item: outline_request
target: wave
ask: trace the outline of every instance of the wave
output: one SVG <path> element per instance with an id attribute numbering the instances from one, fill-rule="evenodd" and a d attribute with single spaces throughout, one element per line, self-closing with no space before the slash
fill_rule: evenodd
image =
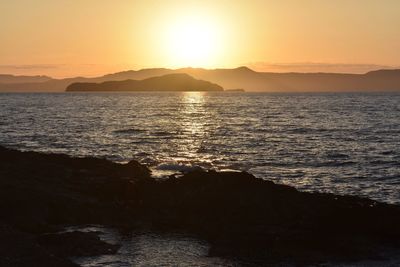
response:
<path id="1" fill-rule="evenodd" d="M 346 159 L 350 158 L 350 156 L 346 154 L 342 153 L 328 153 L 327 156 L 327 158 L 332 159 Z"/>
<path id="2" fill-rule="evenodd" d="M 116 134 L 132 134 L 146 132 L 146 130 L 140 129 L 128 128 L 130 129 L 126 129 L 114 130 L 113 133 Z"/>

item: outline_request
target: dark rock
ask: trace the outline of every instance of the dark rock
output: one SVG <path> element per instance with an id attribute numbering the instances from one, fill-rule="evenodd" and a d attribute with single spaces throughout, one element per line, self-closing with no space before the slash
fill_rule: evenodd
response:
<path id="1" fill-rule="evenodd" d="M 149 169 L 135 160 L 131 160 L 126 164 L 121 166 L 121 168 L 126 175 L 127 176 L 129 177 L 133 175 L 131 174 L 134 174 L 139 177 L 149 177 L 151 173 Z"/>
<path id="2" fill-rule="evenodd" d="M 109 248 L 102 246 L 95 234 L 70 233 L 64 235 L 42 234 L 55 231 L 64 225 L 97 224 L 128 228 L 137 225 L 148 225 L 165 231 L 182 230 L 195 234 L 211 243 L 210 254 L 260 259 L 260 262 L 290 260 L 297 262 L 312 262 L 330 260 L 353 260 L 369 258 L 387 248 L 400 249 L 400 207 L 353 196 L 341 196 L 330 194 L 300 192 L 291 187 L 256 178 L 249 173 L 204 171 L 188 173 L 178 178 L 174 176 L 162 181 L 150 179 L 150 170 L 134 161 L 124 164 L 113 163 L 104 159 L 88 158 L 73 158 L 63 155 L 49 155 L 31 152 L 20 152 L 0 147 L 0 220 L 15 230 L 14 241 L 0 240 L 3 247 L 10 241 L 15 251 L 7 252 L 0 251 L 0 256 L 15 255 L 25 260 L 31 256 L 34 261 L 41 262 L 41 257 L 50 260 L 45 248 L 63 257 L 74 254 L 101 253 Z M 14 242 L 19 240 L 32 247 L 32 253 L 38 255 L 25 255 Z M 93 245 L 94 251 L 84 250 Z M 76 248 L 73 244 L 85 244 Z M 64 239 L 68 241 L 62 249 Z"/>
<path id="3" fill-rule="evenodd" d="M 110 244 L 100 240 L 96 233 L 75 231 L 73 232 L 69 232 L 53 234 L 48 234 L 42 235 L 37 238 L 38 243 L 49 251 L 55 255 L 66 258 L 67 257 L 92 256 L 100 255 L 105 254 L 115 254 L 118 250 L 120 246 L 114 244 Z"/>
<path id="4" fill-rule="evenodd" d="M 5 224 L 0 223 L 0 266 L 9 267 L 55 267 L 53 266 L 62 267 L 79 267 L 67 259 L 56 257 L 36 242 L 33 236 L 19 231 Z"/>
<path id="5" fill-rule="evenodd" d="M 364 198 L 326 194 L 300 192 L 293 188 L 258 179 L 248 173 L 228 172 L 193 172 L 182 177 L 151 184 L 144 184 L 140 187 L 141 209 L 153 222 L 162 220 L 164 224 L 177 225 L 208 239 L 212 245 L 211 253 L 228 255 L 265 256 L 271 258 L 305 260 L 348 259 L 368 258 L 382 246 L 400 245 L 400 228 L 396 226 L 400 223 L 400 207 L 381 203 Z"/>
<path id="6" fill-rule="evenodd" d="M 32 152 L 21 152 L 0 147 L 0 218 L 25 231 L 35 233 L 48 232 L 58 224 L 72 224 L 110 221 L 110 218 L 120 219 L 117 200 L 126 193 L 129 184 L 142 179 L 149 179 L 150 171 L 145 167 L 134 161 L 127 164 L 118 164 L 104 159 L 90 158 L 72 158 L 65 155 L 54 154 L 50 155 Z"/>

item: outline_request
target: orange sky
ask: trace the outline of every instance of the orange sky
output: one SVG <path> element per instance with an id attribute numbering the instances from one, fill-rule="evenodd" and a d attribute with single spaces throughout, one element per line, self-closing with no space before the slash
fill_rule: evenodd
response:
<path id="1" fill-rule="evenodd" d="M 57 77 L 81 75 L 96 75 L 128 69 L 136 69 L 150 67 L 235 67 L 241 65 L 249 65 L 255 68 L 269 70 L 272 63 L 326 63 L 335 64 L 375 64 L 393 66 L 400 66 L 400 0 L 337 0 L 333 1 L 311 0 L 219 0 L 203 0 L 199 1 L 181 0 L 136 1 L 130 0 L 2 0 L 0 4 L 0 73 L 31 74 L 45 74 Z M 318 64 L 312 64 L 314 70 L 318 70 Z"/>

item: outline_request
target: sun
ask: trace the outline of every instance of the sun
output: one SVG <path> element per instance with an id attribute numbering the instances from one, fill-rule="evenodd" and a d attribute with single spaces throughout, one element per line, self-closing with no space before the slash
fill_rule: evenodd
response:
<path id="1" fill-rule="evenodd" d="M 218 25 L 208 18 L 202 17 L 185 17 L 176 20 L 167 25 L 167 28 L 165 32 L 165 48 L 171 65 L 177 67 L 185 67 L 189 66 L 194 67 L 206 67 L 214 65 L 216 62 L 220 46 L 218 30 Z"/>

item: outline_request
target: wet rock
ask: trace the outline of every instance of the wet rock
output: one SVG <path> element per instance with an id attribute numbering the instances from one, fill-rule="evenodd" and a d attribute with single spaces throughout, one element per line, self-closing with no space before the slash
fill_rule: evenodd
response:
<path id="1" fill-rule="evenodd" d="M 9 267 L 55 267 L 53 266 L 62 267 L 79 267 L 67 259 L 55 256 L 37 243 L 32 235 L 21 232 L 3 223 L 0 223 L 0 266 Z"/>
<path id="2" fill-rule="evenodd" d="M 211 253 L 235 256 L 242 255 L 253 258 L 257 255 L 259 257 L 282 259 L 295 259 L 296 261 L 338 259 L 350 260 L 370 257 L 382 247 L 395 245 L 400 248 L 400 228 L 395 225 L 400 225 L 400 207 L 376 202 L 368 199 L 350 196 L 340 196 L 329 194 L 299 192 L 294 188 L 259 179 L 247 173 L 229 172 L 193 172 L 182 177 L 151 184 L 145 184 L 138 190 L 142 195 L 141 209 L 153 222 L 163 220 L 164 224 L 182 227 L 207 239 L 212 245 Z"/>
<path id="3" fill-rule="evenodd" d="M 103 241 L 98 237 L 96 233 L 75 231 L 73 232 L 69 232 L 53 234 L 48 234 L 42 235 L 37 238 L 38 243 L 49 251 L 55 255 L 66 258 L 67 257 L 92 256 L 100 255 L 105 254 L 115 254 L 121 246 L 107 243 Z"/>

